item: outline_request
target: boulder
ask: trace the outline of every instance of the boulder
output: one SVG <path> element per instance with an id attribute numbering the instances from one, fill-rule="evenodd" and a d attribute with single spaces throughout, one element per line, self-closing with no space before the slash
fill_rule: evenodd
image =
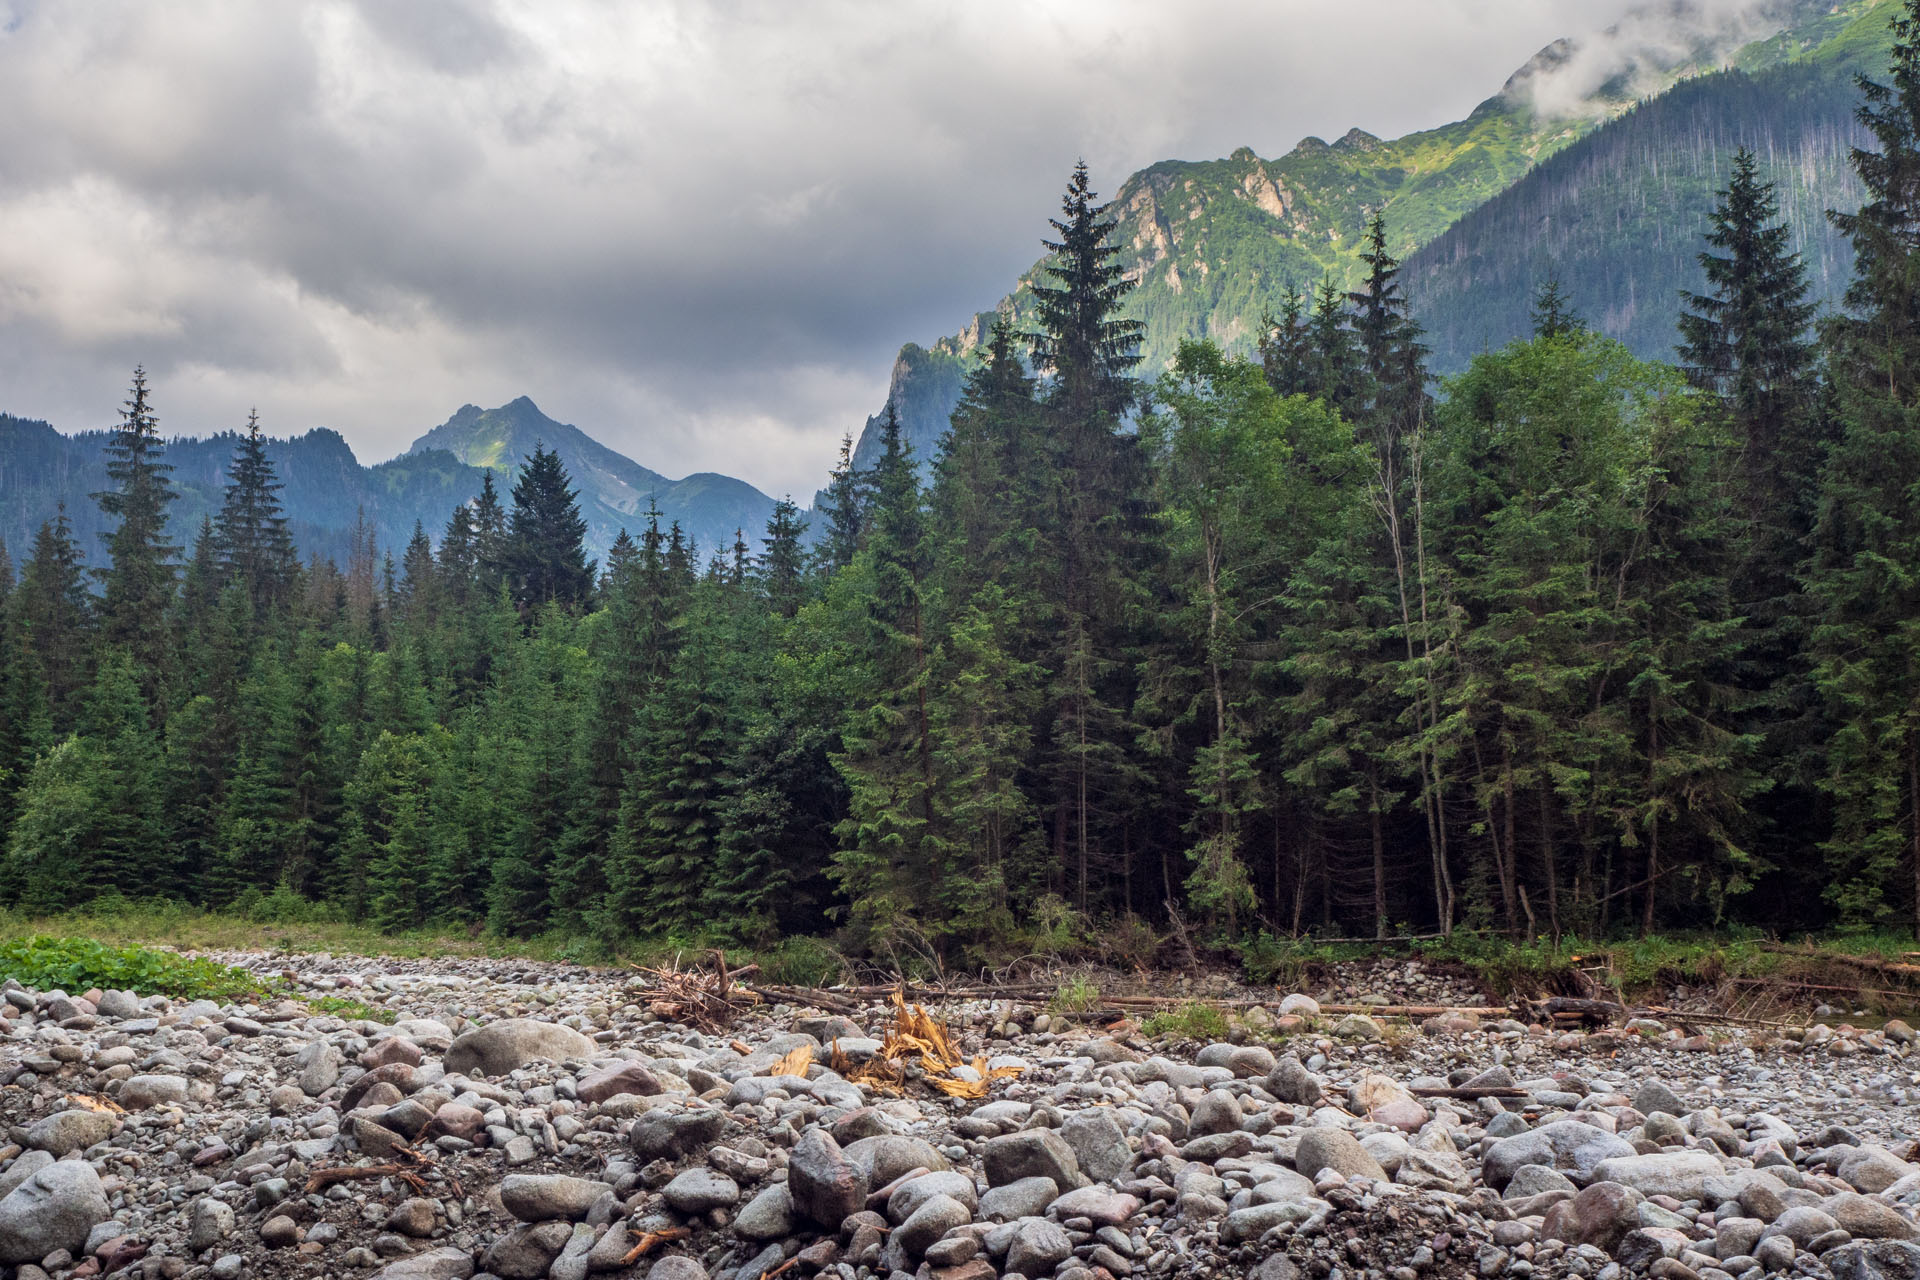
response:
<path id="1" fill-rule="evenodd" d="M 1705 1199 L 1707 1181 L 1724 1174 L 1725 1168 L 1719 1159 L 1705 1151 L 1685 1150 L 1657 1154 L 1610 1157 L 1593 1166 L 1592 1180 L 1616 1182 L 1631 1187 L 1647 1196 L 1664 1195 L 1683 1201 Z"/>
<path id="2" fill-rule="evenodd" d="M 474 1264 L 470 1253 L 464 1250 L 444 1246 L 422 1254 L 396 1260 L 373 1275 L 368 1280 L 466 1280 L 474 1275 Z"/>
<path id="3" fill-rule="evenodd" d="M 1081 1171 L 1096 1182 L 1112 1182 L 1122 1177 L 1132 1165 L 1133 1155 L 1124 1130 L 1109 1108 L 1095 1107 L 1072 1113 L 1060 1126 L 1059 1133 L 1073 1151 Z"/>
<path id="4" fill-rule="evenodd" d="M 1047 1178 L 1063 1188 L 1078 1186 L 1081 1182 L 1078 1160 L 1072 1149 L 1060 1135 L 1048 1129 L 1031 1129 L 990 1139 L 984 1146 L 983 1163 L 989 1186 L 995 1188 L 1028 1178 Z"/>
<path id="5" fill-rule="evenodd" d="M 0 1263 L 17 1264 L 35 1262 L 61 1249 L 80 1255 L 93 1228 L 109 1218 L 111 1211 L 101 1181 L 92 1166 L 80 1160 L 61 1160 L 39 1169 L 0 1201 Z"/>
<path id="6" fill-rule="evenodd" d="M 846 1218 L 863 1209 L 869 1184 L 830 1134 L 816 1127 L 803 1134 L 792 1150 L 788 1168 L 788 1186 L 794 1210 L 801 1216 L 829 1230 L 838 1230 Z"/>
<path id="7" fill-rule="evenodd" d="M 618 1095 L 654 1096 L 662 1093 L 663 1087 L 658 1077 L 641 1063 L 623 1063 L 594 1071 L 580 1079 L 576 1090 L 579 1100 L 585 1103 L 599 1103 Z"/>
<path id="8" fill-rule="evenodd" d="M 1590 1245 L 1611 1253 L 1625 1236 L 1637 1226 L 1636 1209 L 1645 1199 L 1637 1190 L 1617 1183 L 1595 1182 L 1569 1198 L 1551 1206 L 1546 1211 L 1541 1230 L 1543 1239 L 1562 1241 L 1570 1245 Z"/>
<path id="9" fill-rule="evenodd" d="M 894 1231 L 893 1239 L 907 1254 L 911 1260 L 918 1261 L 929 1247 L 956 1227 L 964 1226 L 972 1220 L 971 1212 L 967 1206 L 950 1195 L 937 1194 L 922 1204 Z"/>
<path id="10" fill-rule="evenodd" d="M 745 1239 L 758 1242 L 782 1239 L 792 1235 L 797 1225 L 792 1199 L 786 1183 L 768 1185 L 743 1207 L 732 1223 L 733 1232 Z"/>
<path id="11" fill-rule="evenodd" d="M 112 1136 L 118 1126 L 116 1117 L 107 1112 L 81 1108 L 74 1108 L 47 1116 L 27 1128 L 25 1134 L 25 1145 L 49 1153 L 57 1159 L 76 1151 L 82 1151 Z"/>
<path id="12" fill-rule="evenodd" d="M 502 1076 L 538 1060 L 558 1062 L 571 1058 L 588 1058 L 597 1051 L 593 1041 L 579 1032 L 559 1024 L 526 1019 L 507 1019 L 490 1023 L 456 1037 L 443 1055 L 444 1069 L 451 1074 Z"/>
<path id="13" fill-rule="evenodd" d="M 1482 1178 L 1488 1186 L 1502 1190 L 1517 1169 L 1525 1165 L 1542 1165 L 1562 1171 L 1578 1184 L 1593 1181 L 1595 1168 L 1605 1159 L 1635 1156 L 1635 1148 L 1626 1140 L 1579 1121 L 1557 1121 L 1493 1143 L 1483 1158 Z"/>
<path id="14" fill-rule="evenodd" d="M 524 1222 L 577 1221 L 584 1219 L 601 1195 L 612 1193 L 612 1187 L 604 1182 L 561 1175 L 513 1174 L 506 1177 L 500 1186 L 500 1200 L 507 1212 Z"/>
<path id="15" fill-rule="evenodd" d="M 1348 1131 L 1331 1128 L 1310 1128 L 1302 1133 L 1295 1154 L 1294 1167 L 1302 1176 L 1316 1180 L 1324 1170 L 1331 1169 L 1347 1178 L 1364 1177 L 1383 1182 L 1388 1180 L 1386 1172 Z"/>

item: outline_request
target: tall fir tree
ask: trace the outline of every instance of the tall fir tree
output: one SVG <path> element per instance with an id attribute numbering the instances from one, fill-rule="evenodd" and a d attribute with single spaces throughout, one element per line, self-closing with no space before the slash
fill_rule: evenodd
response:
<path id="1" fill-rule="evenodd" d="M 175 560 L 181 548 L 167 540 L 167 514 L 175 495 L 169 479 L 172 466 L 164 461 L 165 447 L 150 400 L 144 368 L 136 368 L 129 397 L 103 450 L 112 487 L 92 495 L 104 514 L 118 523 L 105 537 L 109 563 L 98 572 L 103 584 L 100 609 L 104 640 L 123 648 L 139 670 L 141 687 L 153 697 L 166 663 L 168 632 L 165 622 L 175 588 Z"/>
<path id="2" fill-rule="evenodd" d="M 223 504 L 216 523 L 223 573 L 244 580 L 258 616 L 264 618 L 269 611 L 291 601 L 299 564 L 279 495 L 285 486 L 278 479 L 260 428 L 257 412 L 249 412 L 246 432 L 237 444 L 229 467 Z"/>
<path id="3" fill-rule="evenodd" d="M 579 512 L 577 496 L 557 453 L 537 444 L 515 482 L 506 558 L 513 597 L 523 610 L 535 611 L 553 603 L 572 609 L 582 608 L 591 598 L 595 572 L 585 553 L 586 522 Z"/>

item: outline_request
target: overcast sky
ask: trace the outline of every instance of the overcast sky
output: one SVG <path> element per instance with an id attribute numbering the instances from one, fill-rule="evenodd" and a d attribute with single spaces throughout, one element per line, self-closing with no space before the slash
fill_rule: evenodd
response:
<path id="1" fill-rule="evenodd" d="M 1062 0 L 799 0 L 617 3 L 582 0 L 0 0 L 0 411 L 45 418 L 66 431 L 111 424 L 135 362 L 148 366 L 164 430 L 188 435 L 241 426 L 252 404 L 272 435 L 334 426 L 367 462 L 390 456 L 468 401 L 491 407 L 521 394 L 660 472 L 721 471 L 805 500 L 823 476 L 840 434 L 879 407 L 897 346 L 950 333 L 1030 264 L 1072 162 L 1084 155 L 1102 192 L 1154 159 L 1221 157 L 1242 144 L 1274 157 L 1310 133 L 1332 138 L 1356 125 L 1386 137 L 1460 118 L 1550 39 L 1598 31 L 1626 12 L 1629 0 Z"/>

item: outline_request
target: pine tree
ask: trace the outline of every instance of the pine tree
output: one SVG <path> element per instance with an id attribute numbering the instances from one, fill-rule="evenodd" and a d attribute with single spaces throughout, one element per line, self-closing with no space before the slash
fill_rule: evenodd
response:
<path id="1" fill-rule="evenodd" d="M 508 514 L 499 499 L 491 470 L 483 474 L 481 492 L 473 504 L 471 518 L 473 556 L 477 578 L 475 585 L 478 596 L 489 603 L 508 572 L 509 539 Z"/>
<path id="2" fill-rule="evenodd" d="M 537 445 L 512 487 L 513 507 L 505 556 L 514 599 L 523 611 L 534 611 L 552 603 L 577 610 L 591 600 L 595 572 L 585 555 L 586 522 L 579 512 L 577 497 L 557 453 Z"/>
<path id="3" fill-rule="evenodd" d="M 1866 101 L 1858 115 L 1879 150 L 1855 149 L 1854 164 L 1867 196 L 1857 213 L 1829 215 L 1855 248 L 1855 275 L 1846 295 L 1848 313 L 1829 326 L 1830 363 L 1840 428 L 1823 473 L 1809 590 L 1819 612 L 1812 637 L 1813 679 L 1834 725 L 1826 753 L 1826 786 L 1836 811 L 1827 853 L 1826 895 L 1849 921 L 1882 922 L 1903 917 L 1920 929 L 1920 655 L 1911 621 L 1920 611 L 1920 515 L 1910 498 L 1920 480 L 1920 188 L 1920 0 L 1908 0 L 1895 19 L 1890 83 L 1860 81 Z"/>
<path id="4" fill-rule="evenodd" d="M 1533 336 L 1537 338 L 1554 339 L 1566 338 L 1586 331 L 1585 326 L 1573 309 L 1572 304 L 1557 275 L 1550 275 L 1537 291 L 1531 312 Z"/>
<path id="5" fill-rule="evenodd" d="M 1039 329 L 1029 336 L 1036 364 L 1049 372 L 1056 382 L 1054 394 L 1069 415 L 1087 419 L 1123 413 L 1136 395 L 1130 372 L 1139 361 L 1138 346 L 1145 328 L 1143 322 L 1117 315 L 1131 284 L 1115 260 L 1122 250 L 1110 241 L 1115 222 L 1105 205 L 1096 204 L 1085 162 L 1075 165 L 1062 202 L 1062 218 L 1049 221 L 1061 239 L 1042 241 L 1054 258 L 1041 272 L 1052 283 L 1033 286 Z"/>
<path id="6" fill-rule="evenodd" d="M 927 554 L 923 506 L 915 464 L 891 402 L 883 418 L 883 454 L 875 469 L 873 519 L 867 545 L 855 562 L 865 588 L 854 603 L 851 647 L 861 663 L 866 696 L 849 714 L 842 753 L 834 759 L 850 791 L 849 813 L 840 826 L 841 849 L 835 860 L 834 876 L 851 904 L 851 919 L 861 934 L 877 940 L 889 939 L 927 908 L 929 883 L 942 861 L 937 850 L 935 746 L 929 712 L 930 647 L 926 598 Z"/>
<path id="7" fill-rule="evenodd" d="M 396 601 L 396 611 L 400 624 L 416 634 L 423 634 L 436 626 L 442 606 L 443 591 L 431 544 L 420 521 L 416 520 L 414 529 L 402 557 L 401 578 Z"/>
<path id="8" fill-rule="evenodd" d="M 473 512 L 469 504 L 461 503 L 454 508 L 443 530 L 437 560 L 438 575 L 448 602 L 455 609 L 463 608 L 473 596 L 476 588 L 477 563 Z"/>
<path id="9" fill-rule="evenodd" d="M 1279 317 L 1269 316 L 1264 325 L 1259 351 L 1262 367 L 1270 386 L 1282 396 L 1311 393 L 1314 357 L 1308 319 L 1308 299 L 1293 283 L 1286 285 Z"/>
<path id="10" fill-rule="evenodd" d="M 849 565 L 863 542 L 864 527 L 867 516 L 869 478 L 853 464 L 853 436 L 849 433 L 843 437 L 838 461 L 831 473 L 828 485 L 820 500 L 820 511 L 825 534 L 817 551 L 819 569 L 830 575 Z"/>
<path id="11" fill-rule="evenodd" d="M 92 495 L 105 515 L 119 522 L 105 537 L 110 563 L 98 573 L 104 585 L 100 606 L 104 640 L 124 648 L 141 673 L 141 685 L 152 697 L 166 661 L 167 631 L 163 621 L 172 602 L 175 580 L 173 561 L 181 547 L 167 542 L 167 511 L 175 496 L 169 477 L 172 467 L 162 460 L 165 449 L 149 399 L 144 369 L 136 368 L 130 396 L 103 450 L 113 488 Z"/>
<path id="12" fill-rule="evenodd" d="M 776 503 L 768 522 L 757 567 L 760 588 L 771 609 L 781 617 L 790 619 L 796 615 L 805 596 L 805 556 L 803 545 L 807 524 L 790 498 L 783 498 Z"/>
<path id="13" fill-rule="evenodd" d="M 72 728 L 78 716 L 80 695 L 91 679 L 89 658 L 94 622 L 94 604 L 86 589 L 81 551 L 73 537 L 70 523 L 62 505 L 53 520 L 45 522 L 37 533 L 16 594 L 14 618 L 24 650 L 30 656 L 52 734 L 63 735 Z"/>
<path id="14" fill-rule="evenodd" d="M 217 525 L 223 572 L 244 580 L 258 615 L 263 618 L 272 610 L 290 601 L 299 563 L 278 494 L 285 487 L 277 478 L 259 426 L 257 412 L 250 412 L 245 435 L 240 439 L 228 469 L 229 479 Z"/>

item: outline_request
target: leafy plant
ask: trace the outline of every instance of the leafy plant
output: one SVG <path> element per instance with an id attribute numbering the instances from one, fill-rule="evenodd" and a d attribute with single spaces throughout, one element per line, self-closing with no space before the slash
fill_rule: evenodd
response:
<path id="1" fill-rule="evenodd" d="M 266 994 L 269 988 L 256 974 L 214 962 L 136 945 L 111 948 L 92 939 L 37 936 L 0 943 L 0 978 L 11 977 L 30 987 L 78 992 L 93 988 L 130 990 L 140 994 L 162 994 L 179 998 L 230 1001 L 249 999 Z"/>
<path id="2" fill-rule="evenodd" d="M 392 1010 L 350 998 L 333 996 L 320 996 L 307 999 L 306 1003 L 317 1013 L 329 1014 L 350 1021 L 371 1021 L 389 1025 L 397 1021 L 397 1014 Z"/>
<path id="3" fill-rule="evenodd" d="M 1059 985 L 1049 1004 L 1049 1008 L 1055 1011 L 1072 1012 L 1083 1012 L 1092 1008 L 1100 999 L 1100 990 L 1085 975 L 1077 975 Z"/>

